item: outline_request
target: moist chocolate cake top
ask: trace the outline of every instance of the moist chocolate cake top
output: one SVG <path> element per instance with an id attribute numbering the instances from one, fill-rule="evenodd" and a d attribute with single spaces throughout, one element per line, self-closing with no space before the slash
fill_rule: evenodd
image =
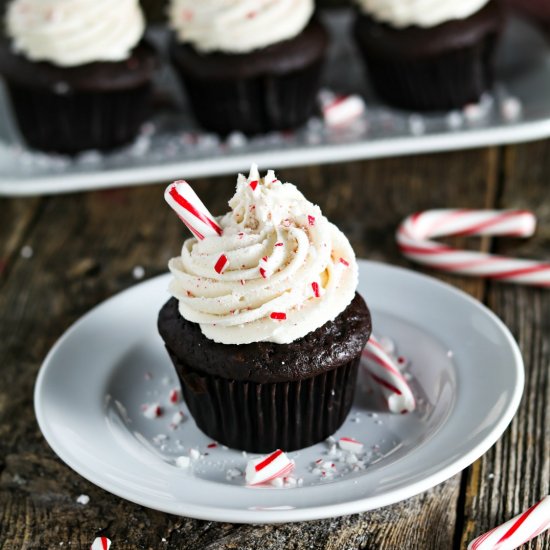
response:
<path id="1" fill-rule="evenodd" d="M 213 78 L 217 80 L 246 78 L 263 74 L 285 74 L 302 68 L 316 61 L 322 57 L 328 45 L 328 34 L 324 27 L 314 18 L 301 33 L 294 38 L 277 43 L 270 46 L 242 54 L 236 54 L 217 52 L 202 54 L 189 45 L 179 43 L 174 39 L 171 48 L 171 54 L 176 63 L 185 69 L 188 74 L 203 79 Z"/>
<path id="2" fill-rule="evenodd" d="M 79 92 L 92 91 L 111 91 L 122 90 L 139 86 L 149 81 L 152 73 L 157 68 L 157 56 L 152 46 L 145 42 L 140 43 L 133 51 L 128 60 L 113 62 L 96 62 L 74 67 L 60 67 L 48 62 L 33 62 L 20 55 L 13 52 L 10 45 L 6 40 L 0 43 L 0 74 L 6 75 L 12 83 L 18 83 L 27 87 L 51 89 L 53 90 L 62 85 Z"/>
<path id="3" fill-rule="evenodd" d="M 395 28 L 388 24 L 379 22 L 365 14 L 359 12 L 355 25 L 355 35 L 358 41 L 368 47 L 371 52 L 381 57 L 399 57 L 406 59 L 429 55 L 436 55 L 450 50 L 467 47 L 477 42 L 489 33 L 499 32 L 503 25 L 504 10 L 498 1 L 492 0 L 476 13 L 464 19 L 451 20 L 433 27 L 427 28 L 412 26 L 401 28 Z"/>
<path id="4" fill-rule="evenodd" d="M 257 342 L 243 345 L 223 344 L 217 343 L 205 337 L 202 333 L 199 325 L 185 320 L 178 311 L 178 301 L 172 297 L 161 309 L 158 320 L 158 329 L 169 351 L 193 369 L 224 378 L 262 383 L 301 380 L 339 366 L 358 356 L 368 340 L 372 329 L 370 313 L 362 297 L 357 293 L 352 302 L 337 318 L 305 336 L 288 344 L 278 344 L 270 342 Z"/>

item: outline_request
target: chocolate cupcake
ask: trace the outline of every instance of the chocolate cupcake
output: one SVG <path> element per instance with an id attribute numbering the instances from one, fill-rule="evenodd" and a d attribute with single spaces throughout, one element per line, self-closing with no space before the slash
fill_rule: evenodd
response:
<path id="1" fill-rule="evenodd" d="M 482 94 L 492 88 L 494 77 L 494 60 L 497 41 L 503 26 L 503 10 L 498 0 L 425 0 L 418 2 L 404 2 L 400 0 L 357 0 L 360 9 L 354 25 L 355 38 L 364 59 L 374 89 L 383 100 L 397 107 L 421 111 L 454 109 L 479 100 Z"/>
<path id="2" fill-rule="evenodd" d="M 371 318 L 365 302 L 355 291 L 357 284 L 357 266 L 353 252 L 345 236 L 323 216 L 319 208 L 307 201 L 294 185 L 281 183 L 270 170 L 263 180 L 253 168 L 249 177 L 239 176 L 236 193 L 229 204 L 233 210 L 218 220 L 223 232 L 221 236 L 185 240 L 181 256 L 170 261 L 169 267 L 174 276 L 169 290 L 173 296 L 160 310 L 158 328 L 181 381 L 183 396 L 199 428 L 215 440 L 230 447 L 253 452 L 266 452 L 279 448 L 289 451 L 315 444 L 327 437 L 340 427 L 351 407 L 361 352 L 371 333 Z M 227 261 L 222 270 L 218 261 L 222 254 Z"/>
<path id="3" fill-rule="evenodd" d="M 199 3 L 192 0 L 172 0 L 170 10 L 170 23 L 174 33 L 171 49 L 171 58 L 187 92 L 195 117 L 204 128 L 223 134 L 238 131 L 254 134 L 297 127 L 306 121 L 314 112 L 323 64 L 328 44 L 328 34 L 320 22 L 313 18 L 314 0 L 268 0 L 260 3 L 252 0 L 240 0 L 229 3 L 218 0 L 209 0 Z"/>
<path id="4" fill-rule="evenodd" d="M 156 55 L 153 49 L 142 40 L 145 24 L 137 0 L 98 1 L 42 0 L 15 0 L 8 6 L 7 21 L 8 40 L 0 45 L 0 73 L 4 77 L 21 134 L 31 148 L 71 155 L 87 149 L 108 150 L 132 141 L 148 114 L 152 77 L 156 64 Z"/>

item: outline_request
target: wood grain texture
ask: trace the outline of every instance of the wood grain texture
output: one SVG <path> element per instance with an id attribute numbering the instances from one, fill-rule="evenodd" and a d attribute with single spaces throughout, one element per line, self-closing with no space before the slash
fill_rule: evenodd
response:
<path id="1" fill-rule="evenodd" d="M 253 549 L 450 549 L 461 539 L 462 520 L 460 475 L 409 501 L 372 512 L 321 521 L 273 526 L 250 526 L 198 521 L 155 512 L 117 498 L 86 482 L 57 459 L 40 435 L 32 410 L 32 389 L 38 367 L 52 344 L 72 322 L 100 301 L 135 283 L 131 270 L 142 265 L 148 278 L 165 271 L 168 258 L 176 254 L 187 231 L 164 203 L 161 185 L 23 201 L 0 202 L 0 212 L 12 212 L 6 235 L 0 235 L 0 250 L 18 250 L 23 242 L 33 248 L 36 254 L 28 261 L 11 252 L 0 298 L 0 372 L 2 379 L 0 386 L 0 548 L 13 549 L 66 547 L 83 548 L 100 532 L 116 542 L 116 549 L 163 548 L 222 550 L 226 548 Z M 497 148 L 464 152 L 281 170 L 280 178 L 297 183 L 307 197 L 319 203 L 325 214 L 349 236 L 358 256 L 408 265 L 398 254 L 393 234 L 400 220 L 413 211 L 437 207 L 489 207 L 496 202 L 500 155 Z M 234 188 L 234 176 L 193 181 L 197 191 L 214 214 L 224 212 Z M 484 282 L 449 275 L 447 279 L 481 299 L 485 293 Z M 488 514 L 469 530 L 491 525 L 496 515 Z M 92 499 L 86 507 L 76 503 L 76 497 L 84 492 Z M 491 243 L 477 239 L 467 245 L 486 249 Z M 511 458 L 514 454 L 508 447 L 502 452 Z M 478 518 L 469 501 L 469 515 Z M 523 423 L 516 428 L 526 438 Z"/>
<path id="2" fill-rule="evenodd" d="M 489 285 L 488 304 L 508 326 L 519 343 L 525 363 L 526 379 L 524 394 L 518 413 L 501 440 L 471 468 L 468 477 L 465 507 L 465 527 L 462 539 L 464 543 L 494 526 L 513 517 L 550 492 L 550 295 L 548 291 L 494 283 Z M 495 249 L 501 254 L 550 260 L 550 202 L 547 197 L 550 174 L 550 141 L 536 143 L 507 148 L 504 155 L 503 177 L 498 207 L 504 208 L 523 208 L 535 211 L 538 221 L 537 235 L 528 241 L 507 239 L 495 243 Z M 550 533 L 545 533 L 526 547 L 539 550 L 550 548 Z"/>

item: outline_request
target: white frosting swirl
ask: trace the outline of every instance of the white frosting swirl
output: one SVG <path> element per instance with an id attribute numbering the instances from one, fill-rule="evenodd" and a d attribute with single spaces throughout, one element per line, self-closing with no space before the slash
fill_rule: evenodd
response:
<path id="1" fill-rule="evenodd" d="M 199 242 L 193 238 L 185 241 L 181 256 L 171 260 L 168 265 L 174 277 L 169 290 L 179 301 L 179 311 L 185 319 L 199 324 L 204 335 L 214 341 L 226 344 L 244 344 L 259 341 L 289 343 L 304 336 L 336 318 L 352 302 L 358 282 L 358 269 L 353 251 L 346 237 L 322 215 L 319 207 L 307 201 L 294 185 L 280 182 L 270 170 L 262 180 L 254 165 L 248 178 L 239 175 L 236 193 L 229 203 L 232 211 L 217 220 L 223 229 L 222 237 L 209 237 Z M 216 262 L 223 253 L 228 259 L 227 269 L 219 274 L 215 269 Z M 249 183 L 259 181 L 255 189 Z"/>
<path id="2" fill-rule="evenodd" d="M 479 11 L 490 0 L 356 0 L 363 11 L 375 19 L 399 28 L 410 26 L 432 27 L 454 19 L 463 19 Z"/>
<path id="3" fill-rule="evenodd" d="M 8 8 L 6 19 L 8 36 L 12 39 L 14 49 L 32 61 L 47 61 L 59 66 L 68 67 L 99 61 L 122 61 L 129 57 L 132 49 L 142 38 L 145 27 L 144 17 L 137 0 L 13 0 Z"/>
<path id="4" fill-rule="evenodd" d="M 244 53 L 295 37 L 305 28 L 314 11 L 314 0 L 171 0 L 169 11 L 170 24 L 181 42 L 189 42 L 198 50 L 203 52 L 218 51 L 233 53 Z"/>

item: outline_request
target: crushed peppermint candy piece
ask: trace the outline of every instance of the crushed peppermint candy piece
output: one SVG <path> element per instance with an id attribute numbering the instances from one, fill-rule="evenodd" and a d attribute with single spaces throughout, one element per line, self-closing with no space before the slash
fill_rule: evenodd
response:
<path id="1" fill-rule="evenodd" d="M 326 90 L 322 90 L 319 97 L 323 116 L 325 123 L 329 126 L 341 126 L 349 124 L 360 118 L 364 114 L 366 107 L 364 100 L 360 96 L 355 94 L 351 95 L 338 95 Z"/>
<path id="2" fill-rule="evenodd" d="M 350 265 L 348 261 L 343 258 L 339 258 L 339 262 L 345 266 L 348 267 Z"/>
<path id="3" fill-rule="evenodd" d="M 78 496 L 76 500 L 77 503 L 82 505 L 86 505 L 90 502 L 90 498 L 88 495 L 82 494 Z"/>
<path id="4" fill-rule="evenodd" d="M 189 456 L 182 456 L 184 455 L 176 457 L 175 461 L 175 465 L 179 468 L 184 469 L 186 469 L 190 467 L 191 460 Z"/>
<path id="5" fill-rule="evenodd" d="M 293 487 L 297 486 L 298 482 L 299 481 L 295 478 L 291 476 L 289 476 L 283 478 L 285 488 L 286 487 Z"/>
<path id="6" fill-rule="evenodd" d="M 255 191 L 258 185 L 259 181 L 258 180 L 254 180 L 249 182 L 249 186 L 251 187 L 252 191 Z"/>
<path id="7" fill-rule="evenodd" d="M 312 226 L 315 224 L 315 217 L 311 215 L 308 215 L 308 223 L 311 227 Z"/>
<path id="8" fill-rule="evenodd" d="M 273 312 L 270 314 L 270 318 L 274 320 L 286 320 L 287 317 L 285 312 Z"/>
<path id="9" fill-rule="evenodd" d="M 313 282 L 311 285 L 313 292 L 313 293 L 316 298 L 319 298 L 320 296 L 320 290 L 319 285 L 317 282 Z"/>
<path id="10" fill-rule="evenodd" d="M 280 247 L 285 245 L 281 242 L 276 242 L 274 246 L 276 247 Z"/>
<path id="11" fill-rule="evenodd" d="M 96 537 L 90 547 L 90 550 L 109 550 L 109 549 L 111 545 L 111 540 L 106 537 Z"/>
<path id="12" fill-rule="evenodd" d="M 275 487 L 283 487 L 284 483 L 284 482 L 283 478 L 279 477 L 277 477 L 269 481 L 271 482 L 269 483 Z"/>
<path id="13" fill-rule="evenodd" d="M 226 269 L 228 266 L 228 259 L 226 255 L 222 253 L 218 259 L 214 267 L 214 269 L 218 274 L 222 274 Z"/>
<path id="14" fill-rule="evenodd" d="M 213 442 L 209 444 L 208 443 L 207 448 L 211 449 L 214 448 L 216 448 L 218 446 L 217 443 Z"/>
<path id="15" fill-rule="evenodd" d="M 294 467 L 294 461 L 289 459 L 282 450 L 278 449 L 266 457 L 262 457 L 255 459 L 249 460 L 246 467 L 245 477 L 247 485 L 256 485 L 265 483 L 279 477 L 283 477 L 290 473 Z"/>
<path id="16" fill-rule="evenodd" d="M 514 97 L 507 97 L 501 102 L 500 106 L 501 116 L 508 122 L 517 120 L 521 116 L 523 107 L 521 102 L 518 98 Z"/>
<path id="17" fill-rule="evenodd" d="M 150 419 L 161 417 L 163 413 L 162 407 L 157 403 L 147 404 L 142 405 L 143 416 Z"/>
<path id="18" fill-rule="evenodd" d="M 176 388 L 173 388 L 169 393 L 169 399 L 170 403 L 175 404 L 179 403 L 180 397 L 180 390 Z"/>
<path id="19" fill-rule="evenodd" d="M 229 468 L 226 472 L 226 479 L 230 481 L 234 479 L 243 475 L 241 471 L 242 470 L 240 470 L 236 468 Z"/>
<path id="20" fill-rule="evenodd" d="M 265 257 L 262 257 L 259 263 L 259 270 L 260 274 L 263 278 L 267 278 L 271 276 L 271 270 L 269 266 L 269 260 L 268 256 L 263 256 Z"/>
<path id="21" fill-rule="evenodd" d="M 200 451 L 194 448 L 191 448 L 189 452 L 189 456 L 191 460 L 198 460 L 201 456 L 201 455 Z"/>
<path id="22" fill-rule="evenodd" d="M 348 437 L 341 437 L 338 442 L 341 449 L 347 451 L 354 453 L 361 453 L 363 449 L 364 445 L 360 442 L 352 438 Z"/>
<path id="23" fill-rule="evenodd" d="M 180 424 L 181 425 L 185 418 L 185 414 L 181 411 L 177 411 L 172 417 L 170 427 L 173 429 L 177 428 Z"/>

